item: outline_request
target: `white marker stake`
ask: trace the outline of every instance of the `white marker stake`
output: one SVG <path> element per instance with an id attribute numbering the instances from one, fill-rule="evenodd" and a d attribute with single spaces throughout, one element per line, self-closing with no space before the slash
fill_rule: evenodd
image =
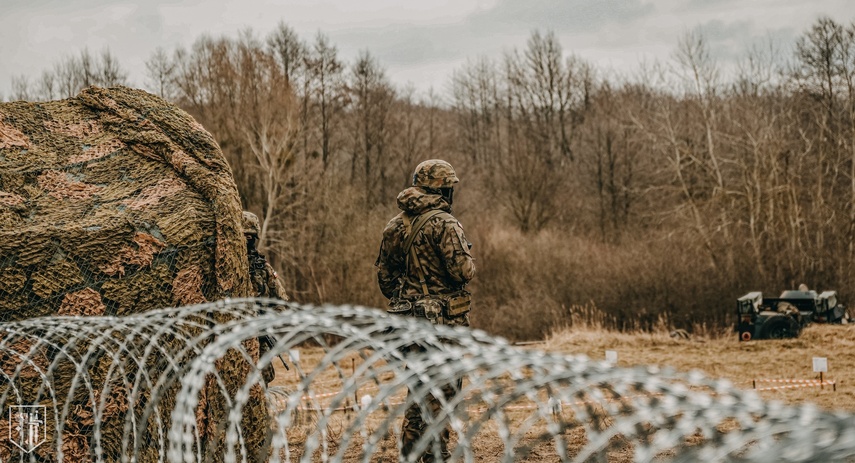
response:
<path id="1" fill-rule="evenodd" d="M 360 402 L 360 410 L 367 410 L 370 405 L 372 401 L 372 397 L 367 394 L 361 397 Z M 368 435 L 368 426 L 362 426 L 360 432 L 360 433 L 367 441 Z M 357 407 L 355 403 L 354 408 Z"/>
<path id="2" fill-rule="evenodd" d="M 610 350 L 606 350 L 608 351 L 605 351 L 606 362 L 607 362 L 613 365 L 616 365 L 618 360 L 618 355 L 616 351 Z"/>
<path id="3" fill-rule="evenodd" d="M 361 403 L 362 410 L 363 410 L 367 409 L 370 405 L 372 400 L 371 396 L 366 394 L 362 396 L 360 401 Z"/>
<path id="4" fill-rule="evenodd" d="M 824 389 L 823 373 L 828 371 L 827 366 L 827 358 L 819 357 L 815 357 L 811 360 L 813 360 L 813 372 L 819 372 L 820 376 L 820 385 L 821 389 Z"/>
<path id="5" fill-rule="evenodd" d="M 300 355 L 300 351 L 296 349 L 291 349 L 288 351 L 288 355 L 291 361 L 294 365 L 294 369 L 295 379 L 299 380 L 299 376 L 300 374 L 298 370 L 297 365 L 299 363 Z"/>
<path id="6" fill-rule="evenodd" d="M 556 415 L 561 414 L 562 410 L 562 405 L 561 401 L 554 397 L 549 397 L 547 404 L 552 414 Z"/>

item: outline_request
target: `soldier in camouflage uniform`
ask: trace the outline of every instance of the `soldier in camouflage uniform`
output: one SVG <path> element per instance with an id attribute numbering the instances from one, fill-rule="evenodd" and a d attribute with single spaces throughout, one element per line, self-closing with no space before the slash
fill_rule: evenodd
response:
<path id="1" fill-rule="evenodd" d="M 279 299 L 287 301 L 288 297 L 274 269 L 267 261 L 265 257 L 258 252 L 257 246 L 259 229 L 259 220 L 256 215 L 244 210 L 242 220 L 244 233 L 247 243 L 247 250 L 249 261 L 251 279 L 256 297 L 263 297 Z"/>
<path id="2" fill-rule="evenodd" d="M 256 215 L 244 210 L 242 217 L 243 232 L 246 238 L 251 280 L 253 287 L 253 295 L 257 297 L 279 299 L 287 301 L 288 297 L 274 269 L 267 261 L 265 257 L 258 252 L 257 246 L 259 229 L 259 220 Z M 260 349 L 260 355 L 263 355 L 276 343 L 272 336 L 263 335 L 259 337 Z M 272 363 L 265 367 L 262 372 L 265 382 L 269 384 L 275 377 L 275 371 Z"/>
<path id="3" fill-rule="evenodd" d="M 414 172 L 412 185 L 397 196 L 397 203 L 402 212 L 393 218 L 385 227 L 379 255 L 376 263 L 379 285 L 384 296 L 390 299 L 390 312 L 408 316 L 425 317 L 437 324 L 457 326 L 469 326 L 469 294 L 465 287 L 474 276 L 475 267 L 470 244 L 465 237 L 462 225 L 451 214 L 454 186 L 459 180 L 451 164 L 441 160 L 429 160 L 419 164 Z M 402 457 L 414 461 L 417 455 L 411 455 L 413 447 L 423 434 L 427 426 L 418 404 L 412 404 L 405 413 L 402 429 Z M 418 456 L 418 462 L 445 461 L 450 456 L 447 446 L 450 432 L 447 426 L 440 434 L 439 448 L 442 454 L 439 459 L 433 453 L 433 441 L 424 454 Z M 432 396 L 427 396 L 427 408 L 434 417 L 440 412 L 441 402 Z M 450 399 L 460 390 L 462 381 L 441 388 L 446 399 Z M 423 346 L 411 345 L 403 349 L 405 355 L 423 351 Z M 438 301 L 440 310 L 432 311 L 429 304 L 422 304 L 426 300 Z M 409 249 L 405 249 L 411 232 L 415 232 Z"/>

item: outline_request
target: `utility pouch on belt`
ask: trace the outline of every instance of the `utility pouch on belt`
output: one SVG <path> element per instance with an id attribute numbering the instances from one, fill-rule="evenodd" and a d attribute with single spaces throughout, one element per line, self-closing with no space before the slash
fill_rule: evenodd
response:
<path id="1" fill-rule="evenodd" d="M 413 302 L 406 300 L 397 300 L 392 302 L 387 310 L 387 314 L 388 313 L 399 315 L 412 315 L 414 311 L 414 306 Z"/>
<path id="2" fill-rule="evenodd" d="M 415 311 L 416 315 L 420 315 L 424 314 L 424 317 L 434 323 L 442 316 L 443 303 L 440 299 L 432 298 L 424 298 L 415 301 Z"/>
<path id="3" fill-rule="evenodd" d="M 457 317 L 465 314 L 469 312 L 471 307 L 471 294 L 465 293 L 448 299 L 447 312 L 449 317 Z"/>

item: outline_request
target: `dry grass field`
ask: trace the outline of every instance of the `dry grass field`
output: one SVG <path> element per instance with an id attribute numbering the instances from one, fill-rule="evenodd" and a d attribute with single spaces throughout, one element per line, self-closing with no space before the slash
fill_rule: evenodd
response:
<path id="1" fill-rule="evenodd" d="M 626 334 L 593 329 L 559 331 L 543 344 L 536 347 L 555 352 L 583 354 L 593 359 L 604 359 L 606 349 L 618 352 L 618 366 L 653 365 L 673 367 L 679 371 L 701 370 L 710 378 L 726 378 L 740 388 L 751 389 L 753 380 L 774 379 L 819 379 L 819 375 L 812 371 L 812 357 L 826 357 L 828 362 L 828 372 L 823 378 L 835 381 L 837 391 L 830 387 L 814 387 L 779 389 L 758 391 L 762 398 L 796 405 L 811 401 L 824 409 L 855 411 L 855 325 L 813 325 L 806 328 L 799 338 L 786 340 L 770 340 L 739 342 L 735 333 L 729 332 L 686 340 L 672 338 L 667 331 Z M 757 382 L 758 388 L 777 385 Z"/>
<path id="2" fill-rule="evenodd" d="M 618 366 L 655 365 L 674 368 L 679 371 L 701 370 L 710 378 L 726 378 L 739 388 L 751 389 L 755 380 L 758 388 L 788 385 L 784 383 L 764 383 L 769 379 L 804 380 L 819 379 L 812 369 L 812 357 L 828 358 L 828 372 L 824 379 L 836 382 L 836 391 L 831 387 L 793 387 L 757 391 L 762 398 L 795 405 L 812 402 L 825 409 L 855 411 L 855 359 L 851 354 L 855 345 L 855 325 L 811 325 L 797 339 L 739 342 L 734 332 L 713 333 L 688 339 L 673 338 L 665 328 L 652 333 L 619 333 L 594 327 L 560 330 L 543 342 L 521 347 L 570 354 L 583 354 L 592 359 L 604 359 L 607 349 L 618 353 Z M 531 428 L 519 442 L 519 447 L 526 449 L 517 460 L 528 462 L 553 462 L 557 460 L 554 444 L 551 440 L 539 441 L 538 436 L 545 424 L 539 423 Z M 499 461 L 505 449 L 494 424 L 490 422 L 474 440 L 473 451 L 477 461 Z M 359 356 L 355 354 L 339 364 L 340 369 L 326 368 L 316 381 L 315 393 L 333 392 L 340 389 L 342 378 L 361 362 Z M 298 460 L 302 452 L 301 442 L 313 432 L 315 420 L 308 411 L 298 425 L 289 429 L 289 451 L 292 461 Z M 331 454 L 335 452 L 354 417 L 353 413 L 338 411 L 327 427 L 327 442 Z M 350 442 L 346 451 L 346 461 L 363 461 L 362 448 L 363 437 L 376 431 L 385 414 L 377 412 Z M 396 461 L 397 449 L 394 434 L 387 431 L 371 461 Z M 616 438 L 608 455 L 608 462 L 632 462 L 632 446 Z M 572 456 L 586 443 L 584 428 L 580 426 L 564 431 L 568 452 Z M 293 387 L 299 378 L 294 369 L 286 372 L 279 363 L 274 386 Z M 320 360 L 324 352 L 319 348 L 301 349 L 301 368 L 309 369 Z M 530 415 L 524 412 L 508 414 L 509 419 L 523 421 Z M 403 400 L 406 390 L 400 390 L 394 400 Z M 400 419 L 392 427 L 400 428 Z M 369 386 L 363 393 L 373 393 Z M 319 453 L 314 460 L 322 461 Z"/>

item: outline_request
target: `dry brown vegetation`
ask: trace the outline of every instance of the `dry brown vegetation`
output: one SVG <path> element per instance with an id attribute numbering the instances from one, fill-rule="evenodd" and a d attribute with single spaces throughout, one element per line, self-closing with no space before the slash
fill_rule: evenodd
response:
<path id="1" fill-rule="evenodd" d="M 393 85 L 369 50 L 347 63 L 324 33 L 306 41 L 285 23 L 263 36 L 248 30 L 234 37 L 201 37 L 189 47 L 152 52 L 146 87 L 183 107 L 214 134 L 231 165 L 245 206 L 263 219 L 260 247 L 278 270 L 294 300 L 383 306 L 373 267 L 383 226 L 396 212 L 394 200 L 419 160 L 441 157 L 456 166 L 462 179 L 454 213 L 465 225 L 479 269 L 475 282 L 475 325 L 514 339 L 537 339 L 569 321 L 568 307 L 593 303 L 610 315 L 614 329 L 652 328 L 664 314 L 676 327 L 725 327 L 735 298 L 753 289 L 775 294 L 804 282 L 816 289 L 837 289 L 847 301 L 855 275 L 855 25 L 821 17 L 793 43 L 771 43 L 748 50 L 734 70 L 717 63 L 703 35 L 690 31 L 675 46 L 674 58 L 626 76 L 608 75 L 565 50 L 552 32 L 534 32 L 526 43 L 500 57 L 474 57 L 451 76 L 447 91 L 422 93 Z M 74 95 L 81 85 L 126 82 L 115 58 L 105 53 L 99 61 L 84 53 L 33 79 L 18 78 L 12 98 L 43 99 Z"/>
<path id="2" fill-rule="evenodd" d="M 315 402 L 305 401 L 302 409 L 297 411 L 294 424 L 287 431 L 289 443 L 288 450 L 282 450 L 282 458 L 299 459 L 305 450 L 304 444 L 313 434 L 317 438 L 319 415 L 315 408 L 336 410 L 324 428 L 326 433 L 321 440 L 325 441 L 328 454 L 334 454 L 340 450 L 341 445 L 347 445 L 343 461 L 363 461 L 365 436 L 378 432 L 384 435 L 370 461 L 396 461 L 398 453 L 397 435 L 400 431 L 401 417 L 394 421 L 391 428 L 383 432 L 381 427 L 388 414 L 382 409 L 371 414 L 364 425 L 354 426 L 355 413 L 350 410 L 355 400 L 363 394 L 375 394 L 378 388 L 367 385 L 356 394 L 354 400 L 348 399 L 343 403 L 333 404 L 323 394 L 343 390 L 342 384 L 362 362 L 360 355 L 354 352 L 340 360 L 337 368 L 331 366 L 318 370 L 318 364 L 324 364 L 325 349 L 318 347 L 304 347 L 300 349 L 300 366 L 304 372 L 312 372 L 317 374 L 312 390 L 321 397 Z M 555 445 L 546 430 L 546 422 L 539 420 L 526 424 L 531 427 L 521 435 L 515 449 L 515 461 L 535 463 L 556 461 Z M 472 451 L 476 461 L 499 461 L 506 452 L 496 419 L 485 423 L 472 440 Z M 570 425 L 564 434 L 569 455 L 575 455 L 587 442 L 584 425 Z M 301 379 L 296 369 L 285 370 L 281 363 L 275 363 L 276 379 L 269 385 L 293 390 Z M 624 439 L 616 438 L 608 452 L 610 462 L 632 462 L 632 448 Z M 505 417 L 510 429 L 515 432 L 531 419 L 531 410 L 508 408 Z M 392 405 L 403 402 L 407 392 L 403 387 L 391 396 Z M 322 461 L 322 451 L 317 450 L 313 461 Z M 469 412 L 477 415 L 479 406 L 469 406 Z M 522 406 L 532 405 L 531 401 L 521 400 L 516 404 Z M 563 412 L 565 419 L 572 420 L 572 412 Z M 452 438 L 452 449 L 457 438 Z M 352 437 L 345 434 L 354 431 Z M 391 380 L 391 376 L 380 381 Z"/>
<path id="3" fill-rule="evenodd" d="M 605 350 L 616 350 L 619 356 L 618 367 L 656 365 L 684 372 L 702 370 L 708 377 L 728 379 L 738 388 L 751 389 L 753 381 L 757 381 L 758 387 L 781 386 L 786 384 L 760 383 L 764 379 L 818 379 L 818 375 L 812 372 L 812 357 L 824 357 L 828 359 L 829 372 L 823 378 L 836 382 L 836 391 L 832 386 L 772 389 L 757 392 L 763 399 L 779 401 L 795 406 L 812 403 L 829 411 L 855 411 L 855 361 L 851 354 L 855 344 L 855 325 L 810 325 L 798 339 L 739 342 L 735 333 L 720 331 L 693 336 L 689 339 L 674 338 L 663 324 L 651 331 L 620 332 L 603 328 L 597 318 L 580 319 L 580 314 L 596 312 L 579 310 L 576 315 L 577 328 L 557 331 L 545 341 L 524 348 L 571 354 L 582 354 L 594 359 L 604 359 Z M 538 433 L 545 431 L 542 423 L 534 426 L 520 442 L 521 447 L 530 446 L 524 458 L 521 454 L 516 461 L 538 462 L 555 461 L 556 455 L 551 438 L 539 442 Z M 494 423 L 489 423 L 474 441 L 473 449 L 477 461 L 496 461 L 505 450 Z M 309 411 L 289 433 L 291 458 L 301 454 L 303 441 L 315 428 L 316 421 Z M 339 411 L 328 427 L 330 445 L 337 445 L 354 416 Z M 632 462 L 632 445 L 617 437 L 608 453 L 608 462 Z M 338 372 L 331 368 L 323 372 L 317 380 L 317 393 L 339 390 L 342 384 Z M 564 431 L 568 452 L 572 456 L 586 443 L 584 427 L 576 426 Z M 391 432 L 382 441 L 376 458 L 394 460 L 397 450 L 394 436 Z M 298 378 L 296 371 L 286 371 L 278 365 L 277 378 L 273 385 L 293 388 Z M 302 367 L 309 368 L 321 360 L 323 348 L 301 349 Z M 358 461 L 361 457 L 361 438 L 357 437 L 348 447 L 346 461 Z M 341 362 L 341 372 L 346 378 L 352 368 L 362 362 L 355 352 Z M 519 425 L 530 415 L 524 411 L 509 411 L 509 419 Z M 376 412 L 365 429 L 372 433 L 385 416 L 382 412 Z M 406 390 L 400 390 L 396 397 L 402 400 Z M 691 438 L 690 443 L 702 440 Z M 393 425 L 400 428 L 400 420 Z M 369 387 L 364 393 L 372 393 Z"/>
<path id="4" fill-rule="evenodd" d="M 616 350 L 619 357 L 618 366 L 657 365 L 682 371 L 701 370 L 707 377 L 728 379 L 738 388 L 751 389 L 753 380 L 776 379 L 819 379 L 819 374 L 812 371 L 812 357 L 824 357 L 828 359 L 828 373 L 824 374 L 824 379 L 836 382 L 836 392 L 831 386 L 777 389 L 758 392 L 763 399 L 780 401 L 793 405 L 813 403 L 827 410 L 855 411 L 855 358 L 851 355 L 855 347 L 855 325 L 814 325 L 809 326 L 797 339 L 739 342 L 735 333 L 720 333 L 711 337 L 695 336 L 688 340 L 671 337 L 668 331 L 622 333 L 593 328 L 561 331 L 550 337 L 541 347 L 549 351 L 586 355 L 593 359 L 604 359 L 605 350 Z M 785 385 L 757 382 L 757 388 Z"/>

